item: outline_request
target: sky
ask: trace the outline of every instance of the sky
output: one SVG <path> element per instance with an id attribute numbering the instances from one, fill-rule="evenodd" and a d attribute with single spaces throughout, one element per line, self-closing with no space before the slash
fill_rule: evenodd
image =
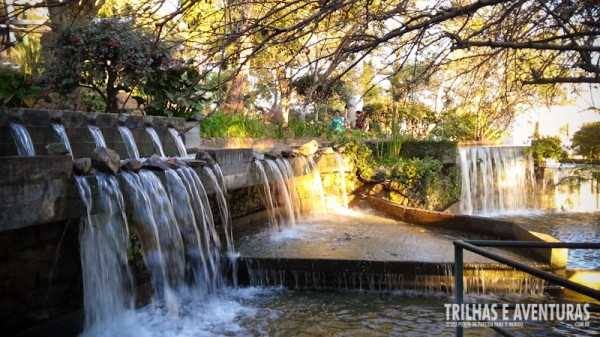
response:
<path id="1" fill-rule="evenodd" d="M 563 106 L 539 107 L 532 110 L 516 119 L 512 135 L 504 139 L 505 145 L 528 145 L 534 130 L 537 121 L 539 124 L 539 132 L 541 136 L 551 136 L 558 135 L 562 137 L 564 146 L 570 144 L 569 138 L 585 123 L 596 122 L 600 122 L 600 113 L 588 109 L 593 106 L 600 108 L 600 87 L 592 88 L 587 87 L 579 96 L 571 97 L 572 104 Z M 569 127 L 569 133 L 568 137 L 561 130 L 567 123 Z"/>

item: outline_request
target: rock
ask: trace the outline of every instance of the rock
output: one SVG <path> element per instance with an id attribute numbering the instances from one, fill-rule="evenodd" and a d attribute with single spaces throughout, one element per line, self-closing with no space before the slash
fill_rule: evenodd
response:
<path id="1" fill-rule="evenodd" d="M 91 159 L 93 167 L 100 171 L 116 174 L 119 172 L 120 164 L 120 157 L 117 152 L 111 149 L 103 147 L 98 147 L 93 151 Z"/>
<path id="2" fill-rule="evenodd" d="M 253 153 L 253 158 L 256 160 L 263 160 L 265 159 L 265 155 L 264 153 L 260 151 L 254 150 Z"/>
<path id="3" fill-rule="evenodd" d="M 321 153 L 326 154 L 333 154 L 334 152 L 333 148 L 331 147 L 327 147 L 323 149 L 322 148 Z"/>
<path id="4" fill-rule="evenodd" d="M 56 143 L 50 143 L 45 146 L 45 147 L 48 151 L 49 154 L 54 155 L 65 155 L 69 154 L 69 151 L 63 143 L 58 142 Z"/>
<path id="5" fill-rule="evenodd" d="M 311 141 L 301 146 L 298 150 L 299 153 L 305 156 L 313 155 L 318 149 L 318 142 L 315 140 L 311 140 Z"/>
<path id="6" fill-rule="evenodd" d="M 212 166 L 216 164 L 215 160 L 210 155 L 210 154 L 204 151 L 201 151 L 197 153 L 195 159 L 204 161 L 208 163 L 208 164 Z"/>
<path id="7" fill-rule="evenodd" d="M 291 147 L 287 145 L 280 143 L 274 146 L 268 150 L 264 155 L 272 158 L 293 157 L 294 153 Z"/>
<path id="8" fill-rule="evenodd" d="M 142 167 L 142 163 L 140 160 L 136 159 L 127 159 L 121 162 L 121 169 L 127 171 L 132 171 L 136 172 L 139 171 Z"/>
<path id="9" fill-rule="evenodd" d="M 191 159 L 185 159 L 184 162 L 185 162 L 187 166 L 194 168 L 207 165 L 207 162 L 203 160 Z"/>
<path id="10" fill-rule="evenodd" d="M 74 160 L 73 161 L 73 169 L 76 175 L 85 175 L 90 173 L 92 168 L 92 162 L 91 158 L 79 158 Z"/>
<path id="11" fill-rule="evenodd" d="M 142 164 L 142 168 L 148 169 L 151 170 L 157 170 L 164 171 L 170 169 L 170 167 L 159 155 L 153 154 L 153 155 L 145 160 Z"/>

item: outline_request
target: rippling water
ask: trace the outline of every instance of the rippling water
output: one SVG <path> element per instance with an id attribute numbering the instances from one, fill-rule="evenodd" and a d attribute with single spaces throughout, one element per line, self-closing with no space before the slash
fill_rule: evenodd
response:
<path id="1" fill-rule="evenodd" d="M 532 212 L 513 215 L 499 215 L 496 217 L 514 221 L 525 223 L 533 226 L 543 232 L 551 235 L 564 242 L 600 242 L 600 212 L 586 213 L 579 213 L 543 212 Z M 587 269 L 593 269 L 600 270 L 600 250 L 569 250 L 568 268 Z"/>
<path id="2" fill-rule="evenodd" d="M 129 311 L 109 323 L 87 331 L 83 336 L 158 337 L 202 337 L 206 336 L 257 337 L 268 337 L 375 336 L 454 337 L 454 328 L 446 326 L 445 303 L 452 303 L 452 297 L 430 293 L 402 292 L 387 294 L 367 292 L 336 292 L 292 291 L 279 288 L 251 288 L 229 289 L 211 299 L 198 301 L 190 300 L 183 304 L 179 317 L 175 319 L 158 303 L 133 311 Z M 522 328 L 508 330 L 518 336 L 599 336 L 600 317 L 599 313 L 591 313 L 590 328 L 575 328 L 572 322 L 524 322 Z M 495 295 L 477 296 L 472 294 L 464 300 L 481 303 L 556 303 L 552 298 L 526 297 L 506 295 L 502 298 Z M 465 336 L 497 336 L 490 328 L 465 328 Z"/>

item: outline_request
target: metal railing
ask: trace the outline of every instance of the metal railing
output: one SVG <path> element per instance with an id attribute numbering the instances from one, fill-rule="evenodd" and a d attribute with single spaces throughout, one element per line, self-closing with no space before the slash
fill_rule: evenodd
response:
<path id="1" fill-rule="evenodd" d="M 460 305 L 464 303 L 464 272 L 463 249 L 465 249 L 482 256 L 501 263 L 542 279 L 576 292 L 600 301 L 600 291 L 572 281 L 543 270 L 539 269 L 480 248 L 481 247 L 512 248 L 546 248 L 591 249 L 600 249 L 600 243 L 577 243 L 555 242 L 519 241 L 484 240 L 458 240 L 453 242 L 455 249 L 455 302 Z M 499 327 L 490 327 L 503 336 L 514 336 L 500 327 Z M 456 326 L 456 337 L 463 337 L 463 327 L 458 324 Z"/>

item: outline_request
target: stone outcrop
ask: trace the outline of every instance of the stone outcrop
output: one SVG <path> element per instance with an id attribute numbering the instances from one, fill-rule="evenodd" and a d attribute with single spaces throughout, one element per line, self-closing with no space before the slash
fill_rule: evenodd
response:
<path id="1" fill-rule="evenodd" d="M 111 149 L 102 147 L 98 147 L 93 151 L 91 159 L 93 167 L 98 170 L 104 172 L 115 174 L 119 173 L 120 163 L 120 157 L 117 152 Z"/>

